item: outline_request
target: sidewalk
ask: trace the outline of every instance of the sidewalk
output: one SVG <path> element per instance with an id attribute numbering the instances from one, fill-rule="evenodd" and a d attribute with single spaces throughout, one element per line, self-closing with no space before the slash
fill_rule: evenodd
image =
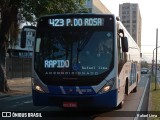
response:
<path id="1" fill-rule="evenodd" d="M 25 77 L 27 78 L 19 78 L 7 79 L 8 87 L 9 85 L 10 91 L 7 93 L 0 93 L 0 98 L 11 96 L 15 95 L 19 95 L 30 94 L 31 92 L 31 78 L 29 77 Z"/>

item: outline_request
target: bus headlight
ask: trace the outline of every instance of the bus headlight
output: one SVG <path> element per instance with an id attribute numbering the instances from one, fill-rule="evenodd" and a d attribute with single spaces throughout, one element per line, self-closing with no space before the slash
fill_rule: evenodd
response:
<path id="1" fill-rule="evenodd" d="M 39 85 L 35 85 L 35 90 L 39 92 L 44 93 L 44 92 L 40 86 Z"/>
<path id="2" fill-rule="evenodd" d="M 113 79 L 108 80 L 106 84 L 100 91 L 101 95 L 103 93 L 105 93 L 111 90 L 115 81 L 115 78 L 111 78 Z"/>
<path id="3" fill-rule="evenodd" d="M 110 90 L 111 86 L 107 85 L 108 86 L 103 87 L 102 91 L 104 92 L 108 92 Z"/>
<path id="4" fill-rule="evenodd" d="M 32 78 L 32 86 L 33 90 L 38 91 L 36 92 L 44 93 L 44 91 L 40 85 L 33 79 L 35 78 Z"/>

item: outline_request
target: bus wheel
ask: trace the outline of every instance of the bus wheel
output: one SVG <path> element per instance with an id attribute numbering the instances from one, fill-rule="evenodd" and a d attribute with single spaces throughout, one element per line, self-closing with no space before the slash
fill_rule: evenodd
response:
<path id="1" fill-rule="evenodd" d="M 122 108 L 124 104 L 124 100 L 122 101 L 121 102 L 117 107 L 117 109 L 121 109 Z"/>
<path id="2" fill-rule="evenodd" d="M 128 94 L 129 85 L 128 87 L 129 83 L 128 85 L 128 79 L 126 80 L 125 89 L 125 94 L 128 95 L 129 93 Z"/>
<path id="3" fill-rule="evenodd" d="M 133 90 L 132 92 L 135 93 L 137 92 L 137 85 Z"/>
<path id="4" fill-rule="evenodd" d="M 138 81 L 136 82 L 136 86 L 132 91 L 132 93 L 136 93 L 137 91 Z"/>
<path id="5" fill-rule="evenodd" d="M 124 89 L 124 98 L 117 107 L 117 109 L 121 109 L 123 107 L 124 101 L 126 94 L 125 95 L 126 89 Z"/>

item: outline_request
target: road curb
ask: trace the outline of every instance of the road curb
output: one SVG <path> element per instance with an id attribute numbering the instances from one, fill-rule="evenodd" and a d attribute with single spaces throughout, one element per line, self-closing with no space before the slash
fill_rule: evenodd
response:
<path id="1" fill-rule="evenodd" d="M 152 95 L 150 91 L 151 91 L 151 75 L 149 78 L 150 87 L 149 92 L 149 96 L 148 107 L 148 111 L 151 111 L 151 105 L 152 107 L 151 101 L 151 97 Z M 148 117 L 147 120 L 151 120 L 152 119 Z"/>
<path id="2" fill-rule="evenodd" d="M 138 112 L 140 112 L 142 108 L 142 105 L 145 95 L 148 85 L 150 88 L 149 82 L 150 84 L 150 78 L 148 78 L 147 85 L 146 83 L 145 88 L 140 101 L 139 105 L 137 109 Z M 136 116 L 135 116 L 133 120 L 138 120 L 140 118 Z M 149 88 L 149 90 L 150 90 L 150 89 Z"/>
<path id="3" fill-rule="evenodd" d="M 2 93 L 0 93 L 0 99 L 3 98 L 11 96 L 10 95 Z"/>

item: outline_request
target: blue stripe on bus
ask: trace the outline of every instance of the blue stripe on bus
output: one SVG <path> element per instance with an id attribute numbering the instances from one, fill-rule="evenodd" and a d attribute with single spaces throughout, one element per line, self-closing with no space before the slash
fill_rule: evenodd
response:
<path id="1" fill-rule="evenodd" d="M 51 86 L 48 86 L 49 92 L 55 95 L 67 94 L 72 95 L 80 95 L 78 94 L 90 95 L 95 94 L 95 93 L 94 89 L 90 86 L 53 86 L 55 87 Z"/>

